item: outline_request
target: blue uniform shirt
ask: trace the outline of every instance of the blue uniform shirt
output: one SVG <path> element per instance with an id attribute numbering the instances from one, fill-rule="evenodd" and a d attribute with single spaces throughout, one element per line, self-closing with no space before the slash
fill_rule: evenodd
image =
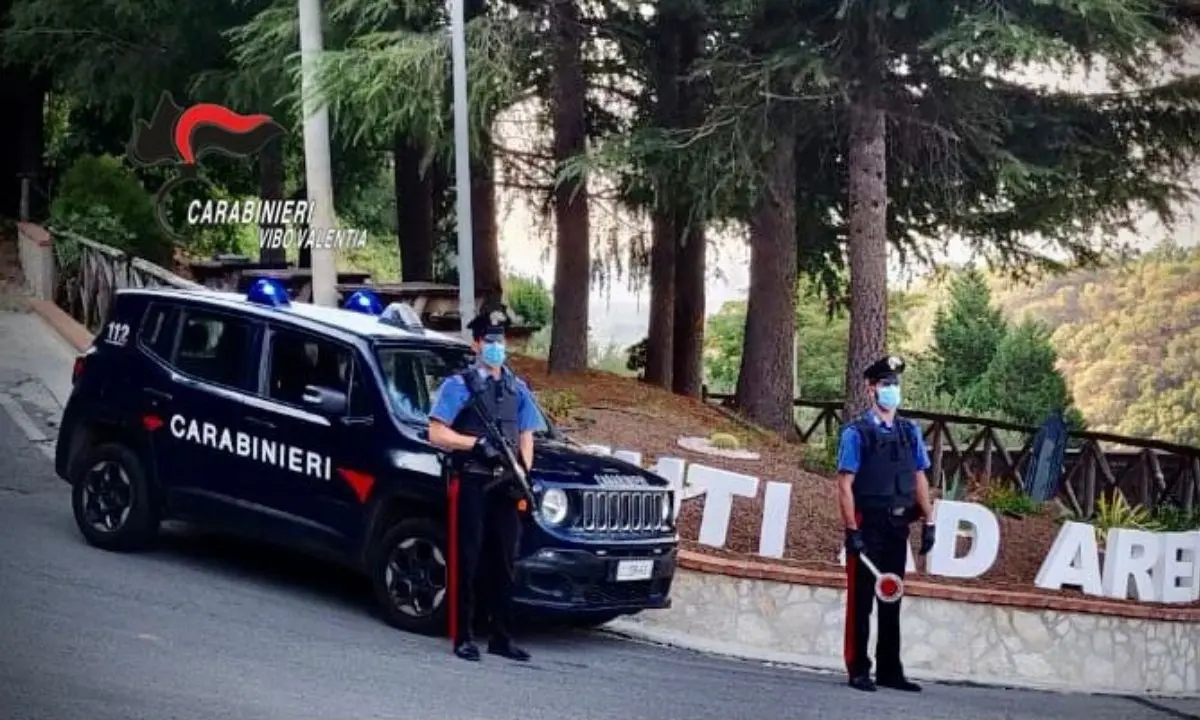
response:
<path id="1" fill-rule="evenodd" d="M 838 452 L 838 473 L 853 474 L 857 472 L 861 463 L 861 436 L 855 426 L 851 425 L 842 430 Z M 911 421 L 902 419 L 904 430 L 909 433 L 910 443 L 914 456 L 916 471 L 926 471 L 932 465 L 921 433 L 916 423 Z M 895 426 L 886 424 L 872 408 L 864 414 L 883 433 L 895 432 Z"/>
<path id="2" fill-rule="evenodd" d="M 470 397 L 469 390 L 460 374 L 455 374 L 446 379 L 439 390 L 433 407 L 430 413 L 430 418 L 440 421 L 448 426 L 452 425 L 459 414 L 468 404 Z M 512 376 L 511 370 L 504 368 L 503 372 L 511 376 L 515 386 L 518 400 L 518 432 L 536 431 L 543 428 L 542 419 L 527 385 L 519 378 Z M 476 370 L 482 375 L 486 376 L 488 371 L 478 366 Z"/>

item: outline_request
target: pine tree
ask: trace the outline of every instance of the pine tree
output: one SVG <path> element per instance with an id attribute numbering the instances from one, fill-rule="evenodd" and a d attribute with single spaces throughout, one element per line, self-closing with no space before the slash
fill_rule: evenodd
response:
<path id="1" fill-rule="evenodd" d="M 963 392 L 984 375 L 1007 333 L 1007 325 L 1000 310 L 991 306 L 991 293 L 983 274 L 975 268 L 971 268 L 951 280 L 949 305 L 938 310 L 933 331 L 934 339 L 932 353 L 938 364 L 940 373 L 938 391 L 953 396 Z"/>

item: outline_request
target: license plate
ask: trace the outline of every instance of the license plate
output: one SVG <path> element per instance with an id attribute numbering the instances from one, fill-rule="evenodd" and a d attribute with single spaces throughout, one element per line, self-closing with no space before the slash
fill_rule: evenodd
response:
<path id="1" fill-rule="evenodd" d="M 616 574 L 616 581 L 620 582 L 627 581 L 647 580 L 653 576 L 654 560 L 622 560 L 618 562 Z"/>

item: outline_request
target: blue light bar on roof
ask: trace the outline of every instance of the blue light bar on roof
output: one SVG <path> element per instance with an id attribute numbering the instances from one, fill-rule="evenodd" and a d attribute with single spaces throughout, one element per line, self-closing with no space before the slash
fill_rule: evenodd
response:
<path id="1" fill-rule="evenodd" d="M 286 290 L 281 283 L 272 278 L 260 278 L 249 288 L 246 298 L 248 302 L 271 307 L 287 307 L 291 304 Z"/>
<path id="2" fill-rule="evenodd" d="M 358 290 L 349 296 L 342 309 L 377 316 L 383 312 L 383 307 L 377 295 L 369 290 Z"/>
<path id="3" fill-rule="evenodd" d="M 379 318 L 379 322 L 413 332 L 423 332 L 423 324 L 419 315 L 413 307 L 405 303 L 393 302 L 385 308 Z"/>

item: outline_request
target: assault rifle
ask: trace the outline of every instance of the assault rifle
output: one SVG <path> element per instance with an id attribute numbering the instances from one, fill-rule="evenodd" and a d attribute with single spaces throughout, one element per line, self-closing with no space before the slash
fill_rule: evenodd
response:
<path id="1" fill-rule="evenodd" d="M 470 405 L 480 417 L 489 438 L 501 453 L 501 460 L 511 474 L 523 496 L 527 499 L 532 509 L 537 509 L 537 501 L 526 471 L 514 450 L 503 434 L 494 416 L 480 399 L 480 395 L 483 390 L 480 386 L 482 379 L 472 370 L 463 374 L 470 398 Z M 489 489 L 506 478 L 502 476 L 485 486 Z"/>

